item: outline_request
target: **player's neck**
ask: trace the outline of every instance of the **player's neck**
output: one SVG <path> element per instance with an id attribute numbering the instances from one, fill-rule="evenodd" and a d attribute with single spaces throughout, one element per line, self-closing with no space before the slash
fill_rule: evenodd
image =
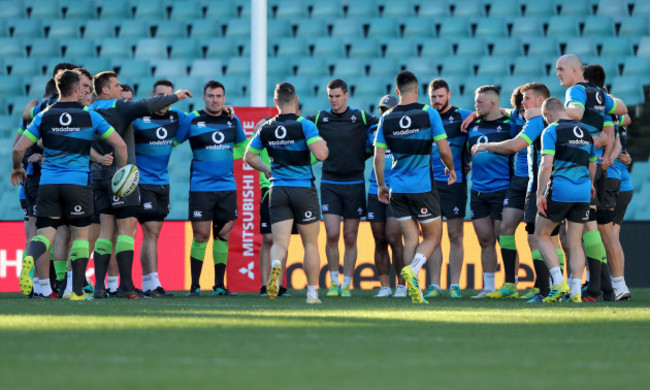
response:
<path id="1" fill-rule="evenodd" d="M 439 114 L 444 114 L 449 111 L 452 107 L 450 104 L 447 104 L 443 110 L 439 111 Z"/>
<path id="2" fill-rule="evenodd" d="M 105 94 L 102 94 L 97 96 L 97 101 L 102 100 L 114 100 L 111 97 Z"/>
<path id="3" fill-rule="evenodd" d="M 210 111 L 204 108 L 203 112 L 204 111 L 208 116 L 218 117 L 222 115 L 223 113 L 223 109 L 218 111 Z"/>
<path id="4" fill-rule="evenodd" d="M 292 115 L 297 115 L 297 110 L 294 108 L 288 108 L 284 109 L 278 109 L 278 114 L 281 115 L 289 115 L 294 114 Z"/>
<path id="5" fill-rule="evenodd" d="M 59 102 L 63 103 L 74 102 L 79 103 L 78 97 L 74 96 L 69 96 L 67 97 L 61 97 L 59 100 Z"/>
<path id="6" fill-rule="evenodd" d="M 409 94 L 407 95 L 401 95 L 400 98 L 399 105 L 406 105 L 416 103 L 418 102 L 418 96 L 415 94 Z"/>
<path id="7" fill-rule="evenodd" d="M 343 114 L 344 113 L 348 110 L 349 106 L 347 104 L 336 110 L 332 109 L 332 113 L 339 115 Z"/>
<path id="8" fill-rule="evenodd" d="M 485 121 L 494 121 L 502 117 L 503 116 L 501 112 L 499 110 L 495 110 L 480 118 Z"/>

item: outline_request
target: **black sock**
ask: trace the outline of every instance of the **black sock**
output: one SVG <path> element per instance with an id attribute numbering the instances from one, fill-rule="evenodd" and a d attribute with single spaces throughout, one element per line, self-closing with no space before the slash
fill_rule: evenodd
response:
<path id="1" fill-rule="evenodd" d="M 85 274 L 88 262 L 88 258 L 78 258 L 71 262 L 72 266 L 72 278 L 73 292 L 78 295 L 83 295 L 83 290 L 84 284 L 86 280 Z"/>
<path id="2" fill-rule="evenodd" d="M 609 293 L 613 292 L 613 288 L 611 279 L 611 275 L 608 264 L 606 263 L 602 263 L 601 268 L 601 290 L 605 293 Z"/>
<path id="3" fill-rule="evenodd" d="M 587 256 L 587 261 L 589 269 L 588 292 L 594 295 L 599 295 L 601 292 L 601 282 L 602 262 L 598 259 L 594 259 Z"/>
<path id="4" fill-rule="evenodd" d="M 47 248 L 43 242 L 39 241 L 31 240 L 29 243 L 27 251 L 27 256 L 32 256 L 32 257 L 35 263 L 45 252 L 46 252 Z"/>
<path id="5" fill-rule="evenodd" d="M 200 277 L 203 264 L 203 261 L 192 257 L 190 257 L 191 269 L 191 278 L 192 282 L 191 283 L 193 287 L 195 286 L 199 286 Z"/>
<path id="6" fill-rule="evenodd" d="M 516 250 L 501 248 L 501 252 L 504 266 L 505 278 L 505 283 L 515 283 L 515 271 L 517 252 Z"/>
<path id="7" fill-rule="evenodd" d="M 116 253 L 116 258 L 118 266 L 120 277 L 120 289 L 127 291 L 131 291 L 135 290 L 135 288 L 132 279 L 132 267 L 134 252 L 131 250 L 127 250 Z"/>
<path id="8" fill-rule="evenodd" d="M 550 275 L 547 267 L 544 262 L 545 261 L 534 260 L 533 263 L 536 275 L 536 285 L 539 289 L 542 296 L 547 296 L 550 292 L 549 279 Z"/>
<path id="9" fill-rule="evenodd" d="M 214 265 L 215 273 L 215 287 L 225 288 L 224 287 L 224 281 L 226 268 L 226 264 L 224 263 L 219 263 Z"/>
<path id="10" fill-rule="evenodd" d="M 49 265 L 50 270 L 49 275 L 51 287 L 54 291 L 55 290 L 56 282 L 57 282 L 56 275 L 56 271 L 54 267 L 54 262 L 50 260 Z"/>
<path id="11" fill-rule="evenodd" d="M 95 277 L 95 290 L 105 290 L 105 280 L 110 260 L 111 254 L 99 254 L 96 250 L 94 253 Z"/>

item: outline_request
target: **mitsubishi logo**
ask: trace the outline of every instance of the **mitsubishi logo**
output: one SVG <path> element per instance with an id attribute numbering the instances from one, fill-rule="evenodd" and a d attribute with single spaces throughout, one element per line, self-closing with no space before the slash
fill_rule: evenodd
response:
<path id="1" fill-rule="evenodd" d="M 60 124 L 63 126 L 67 126 L 71 124 L 72 118 L 70 114 L 66 112 L 62 113 L 59 119 Z"/>
<path id="2" fill-rule="evenodd" d="M 220 144 L 225 140 L 225 136 L 223 133 L 216 131 L 218 132 L 214 132 L 212 136 L 212 139 L 215 144 Z"/>
<path id="3" fill-rule="evenodd" d="M 253 271 L 254 267 L 254 263 L 252 260 L 251 263 L 250 261 L 246 267 L 239 268 L 239 272 L 242 274 L 247 276 L 250 280 L 254 280 L 254 275 Z"/>

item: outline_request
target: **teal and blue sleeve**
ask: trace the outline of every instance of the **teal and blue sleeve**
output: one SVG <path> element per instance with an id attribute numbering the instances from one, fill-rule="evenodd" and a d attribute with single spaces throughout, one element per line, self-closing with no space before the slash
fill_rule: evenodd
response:
<path id="1" fill-rule="evenodd" d="M 552 125 L 545 129 L 542 138 L 542 154 L 555 155 L 555 144 L 556 140 L 555 127 L 556 126 Z"/>
<path id="2" fill-rule="evenodd" d="M 25 136 L 34 142 L 37 142 L 40 137 L 40 129 L 42 114 L 38 114 L 31 123 L 29 127 L 23 133 L 24 137 Z"/>
<path id="3" fill-rule="evenodd" d="M 387 149 L 387 145 L 386 142 L 383 132 L 383 121 L 384 117 L 382 116 L 380 119 L 375 136 L 374 145 L 376 147 L 383 148 Z"/>
<path id="4" fill-rule="evenodd" d="M 565 106 L 568 107 L 572 104 L 577 104 L 584 108 L 587 98 L 586 92 L 583 86 L 576 85 L 569 88 L 566 93 L 565 100 Z"/>
<path id="5" fill-rule="evenodd" d="M 431 124 L 432 134 L 434 141 L 437 141 L 448 138 L 447 137 L 441 118 L 438 112 L 432 108 L 428 108 L 428 112 Z"/>

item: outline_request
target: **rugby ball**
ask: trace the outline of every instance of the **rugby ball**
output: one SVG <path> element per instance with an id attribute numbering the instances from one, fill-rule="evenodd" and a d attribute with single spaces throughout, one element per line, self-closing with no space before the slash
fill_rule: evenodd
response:
<path id="1" fill-rule="evenodd" d="M 139 170 L 134 164 L 127 164 L 116 171 L 112 179 L 112 190 L 115 195 L 119 197 L 125 197 L 134 192 L 137 187 L 139 180 Z"/>

